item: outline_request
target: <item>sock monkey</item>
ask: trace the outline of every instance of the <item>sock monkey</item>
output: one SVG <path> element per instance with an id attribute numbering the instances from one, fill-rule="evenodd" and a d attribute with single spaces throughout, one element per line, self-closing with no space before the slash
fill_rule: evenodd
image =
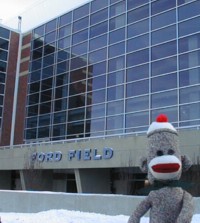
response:
<path id="1" fill-rule="evenodd" d="M 156 121 L 151 124 L 147 132 L 148 142 L 148 153 L 147 157 L 141 159 L 141 170 L 148 173 L 148 180 L 151 185 L 158 183 L 162 184 L 161 188 L 156 190 L 152 190 L 149 194 L 136 208 L 136 209 L 130 217 L 127 223 L 139 223 L 142 216 L 150 209 L 150 223 L 190 223 L 192 219 L 194 208 L 193 198 L 187 191 L 183 190 L 180 186 L 176 186 L 176 182 L 180 179 L 182 171 L 186 171 L 191 165 L 190 159 L 186 156 L 181 154 L 178 144 L 178 133 L 171 123 L 169 123 L 166 115 L 161 114 L 157 117 Z"/>

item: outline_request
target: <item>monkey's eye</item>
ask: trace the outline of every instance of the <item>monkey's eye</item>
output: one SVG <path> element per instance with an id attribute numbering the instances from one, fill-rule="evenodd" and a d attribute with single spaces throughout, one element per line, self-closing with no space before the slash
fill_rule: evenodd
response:
<path id="1" fill-rule="evenodd" d="M 175 153 L 174 150 L 170 149 L 168 151 L 168 155 L 173 155 Z"/>
<path id="2" fill-rule="evenodd" d="M 158 150 L 157 152 L 157 156 L 162 156 L 163 155 L 163 151 L 162 150 Z"/>

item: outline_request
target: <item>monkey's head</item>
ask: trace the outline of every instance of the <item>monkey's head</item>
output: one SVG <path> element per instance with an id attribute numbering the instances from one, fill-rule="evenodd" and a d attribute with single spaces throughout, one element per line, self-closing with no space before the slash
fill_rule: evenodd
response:
<path id="1" fill-rule="evenodd" d="M 148 141 L 148 153 L 147 158 L 143 158 L 141 161 L 141 170 L 144 172 L 148 172 L 148 179 L 151 184 L 155 181 L 162 181 L 179 180 L 181 176 L 182 171 L 185 171 L 192 165 L 190 159 L 186 156 L 181 154 L 179 147 L 178 137 L 178 133 L 174 127 L 168 122 L 168 117 L 162 114 L 157 117 L 156 122 L 153 122 L 150 126 L 147 133 Z"/>

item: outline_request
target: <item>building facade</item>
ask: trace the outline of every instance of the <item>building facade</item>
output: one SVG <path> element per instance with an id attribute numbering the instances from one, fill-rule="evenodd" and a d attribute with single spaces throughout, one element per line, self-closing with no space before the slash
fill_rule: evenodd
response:
<path id="1" fill-rule="evenodd" d="M 171 123 L 179 130 L 183 152 L 191 156 L 195 165 L 189 174 L 184 176 L 187 180 L 192 175 L 194 180 L 198 175 L 200 111 L 200 29 L 198 25 L 200 21 L 200 2 L 196 0 L 135 0 L 93 0 L 71 11 L 35 28 L 22 36 L 18 95 L 14 139 L 14 144 L 19 144 L 24 148 L 19 151 L 16 147 L 16 154 L 21 154 L 23 165 L 12 165 L 3 171 L 11 171 L 11 179 L 15 181 L 15 188 L 36 189 L 46 189 L 60 191 L 136 194 L 138 189 L 145 184 L 145 175 L 141 173 L 138 167 L 138 160 L 145 151 L 146 133 L 148 127 L 158 114 L 163 113 L 167 114 Z M 3 49 L 1 63 L 4 64 L 4 55 L 9 49 Z M 41 180 L 45 175 L 48 180 L 41 184 Z M 1 145 L 10 145 L 10 141 L 2 142 Z M 66 154 L 68 163 L 62 160 Z M 30 185 L 30 177 L 36 180 Z M 199 195 L 200 191 L 196 189 L 194 194 Z M 94 183 L 96 190 L 92 186 Z"/>

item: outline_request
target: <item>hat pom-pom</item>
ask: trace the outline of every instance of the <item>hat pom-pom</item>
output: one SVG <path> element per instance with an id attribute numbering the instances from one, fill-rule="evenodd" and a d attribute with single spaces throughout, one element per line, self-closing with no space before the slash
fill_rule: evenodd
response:
<path id="1" fill-rule="evenodd" d="M 159 122 L 168 122 L 168 117 L 164 114 L 159 114 L 161 115 L 157 116 L 156 121 Z"/>

